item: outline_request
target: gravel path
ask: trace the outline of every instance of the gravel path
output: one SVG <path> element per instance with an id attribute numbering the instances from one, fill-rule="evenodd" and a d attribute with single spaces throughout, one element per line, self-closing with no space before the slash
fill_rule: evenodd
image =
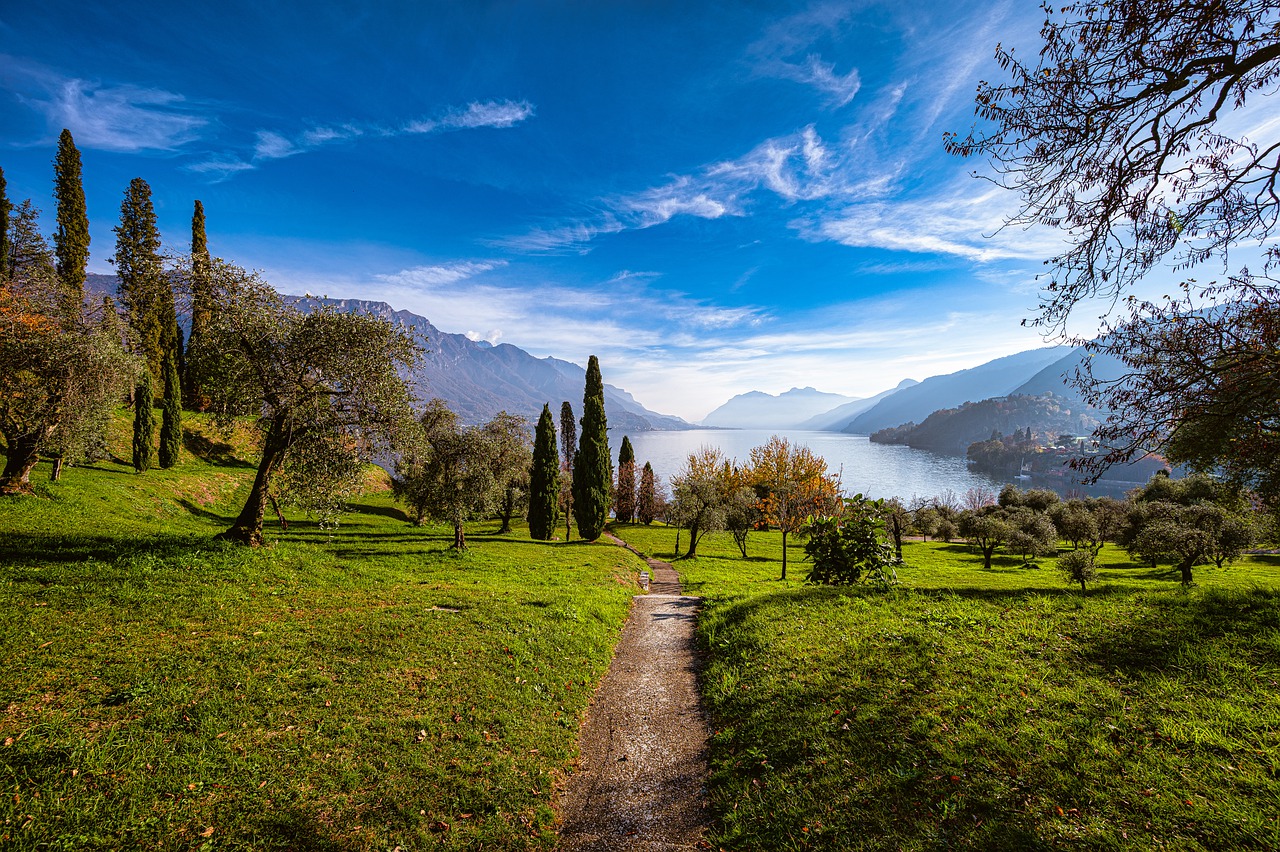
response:
<path id="1" fill-rule="evenodd" d="M 653 575 L 649 594 L 636 596 L 611 664 L 592 703 L 581 732 L 579 765 L 562 794 L 560 804 L 564 820 L 558 848 L 564 852 L 594 852 L 598 850 L 652 852 L 710 848 L 702 837 L 709 823 L 705 797 L 707 729 L 697 690 L 698 659 L 694 648 L 693 631 L 701 599 L 680 594 L 680 578 L 670 564 L 646 559 Z"/>

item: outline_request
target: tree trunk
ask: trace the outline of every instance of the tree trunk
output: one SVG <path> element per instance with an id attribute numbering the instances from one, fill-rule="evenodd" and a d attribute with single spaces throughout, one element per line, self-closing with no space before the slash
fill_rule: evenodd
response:
<path id="1" fill-rule="evenodd" d="M 454 525 L 454 542 L 453 546 L 455 550 L 461 551 L 466 549 L 466 544 L 463 526 L 460 522 Z"/>
<path id="2" fill-rule="evenodd" d="M 787 531 L 785 527 L 781 529 L 782 537 L 782 565 L 781 580 L 787 580 Z"/>
<path id="3" fill-rule="evenodd" d="M 278 520 L 283 531 L 288 529 L 288 523 L 283 513 L 280 505 L 277 499 L 273 494 L 269 494 L 268 496 L 270 504 L 278 519 Z"/>
<path id="4" fill-rule="evenodd" d="M 21 435 L 12 437 L 7 436 L 8 451 L 3 472 L 0 476 L 0 494 L 11 495 L 30 492 L 31 488 L 29 478 L 31 471 L 39 460 L 38 443 L 35 435 Z"/>
<path id="5" fill-rule="evenodd" d="M 54 459 L 50 476 L 50 481 L 55 482 L 59 481 L 61 476 L 64 462 L 64 458 L 60 455 Z"/>
<path id="6" fill-rule="evenodd" d="M 1082 595 L 1086 594 L 1086 580 L 1082 578 L 1080 582 L 1082 593 Z"/>
<path id="7" fill-rule="evenodd" d="M 690 543 L 687 551 L 685 555 L 685 559 L 697 557 L 696 551 L 699 538 L 697 523 L 690 526 Z"/>
<path id="8" fill-rule="evenodd" d="M 988 570 L 992 569 L 992 561 L 994 550 L 997 545 L 993 544 L 989 546 L 980 546 L 984 556 L 984 568 Z"/>
<path id="9" fill-rule="evenodd" d="M 1179 565 L 1181 576 L 1181 583 L 1185 586 L 1189 586 L 1193 584 L 1192 575 L 1193 560 L 1190 558 L 1185 558 Z"/>
<path id="10" fill-rule="evenodd" d="M 511 532 L 511 519 L 514 513 L 515 499 L 515 488 L 508 486 L 505 492 L 501 515 L 502 524 L 497 534 L 506 534 Z"/>
<path id="11" fill-rule="evenodd" d="M 241 512 L 232 526 L 214 538 L 221 540 L 227 540 L 250 546 L 260 546 L 263 542 L 262 530 L 266 506 L 269 500 L 269 487 L 271 478 L 289 444 L 289 438 L 280 422 L 275 420 L 270 428 L 251 491 Z"/>

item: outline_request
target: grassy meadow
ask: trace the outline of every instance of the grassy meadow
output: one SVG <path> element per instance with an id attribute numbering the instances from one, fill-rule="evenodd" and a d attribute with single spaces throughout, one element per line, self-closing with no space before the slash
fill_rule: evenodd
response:
<path id="1" fill-rule="evenodd" d="M 37 496 L 0 499 L 0 647 L 4 648 L 0 695 L 0 849 L 551 849 L 554 844 L 556 786 L 574 762 L 579 721 L 608 660 L 636 587 L 638 560 L 612 544 L 531 543 L 524 528 L 497 537 L 495 522 L 470 527 L 471 552 L 450 553 L 451 529 L 413 527 L 385 490 L 359 497 L 336 530 L 323 530 L 299 515 L 285 533 L 269 518 L 270 547 L 252 551 L 210 540 L 239 510 L 252 470 L 233 447 L 201 432 L 198 417 L 179 467 L 138 475 L 119 461 L 66 469 L 61 483 L 47 484 L 48 464 L 36 468 Z M 112 445 L 128 447 L 124 433 Z"/>
<path id="2" fill-rule="evenodd" d="M 37 495 L 0 500 L 0 786 L 0 847 L 8 849 L 552 849 L 557 785 L 573 765 L 579 721 L 608 662 L 635 587 L 639 560 L 611 544 L 531 543 L 522 527 L 499 537 L 492 521 L 471 526 L 467 554 L 450 552 L 451 530 L 411 526 L 376 474 L 335 530 L 294 515 L 287 531 L 268 518 L 269 547 L 253 551 L 211 541 L 237 512 L 251 474 L 240 436 L 227 445 L 193 416 L 181 465 L 139 476 L 119 460 L 68 469 L 60 483 L 47 484 L 48 464 L 36 469 Z M 743 560 L 727 533 L 706 537 L 697 559 L 676 561 L 687 591 L 707 599 L 698 634 L 707 658 L 702 687 L 713 722 L 711 797 L 717 847 L 729 850 L 852 849 L 1280 849 L 1280 558 L 1254 556 L 1222 570 L 1199 566 L 1196 588 L 1182 590 L 1175 572 L 1130 563 L 1122 550 L 1104 549 L 1102 576 L 1083 596 L 1043 559 L 1038 569 L 999 555 L 989 572 L 966 544 L 907 542 L 895 589 L 805 587 L 802 542 L 789 541 L 789 580 L 780 582 L 781 535 L 756 533 Z M 673 559 L 676 532 L 663 526 L 616 525 L 613 530 L 649 556 Z M 127 421 L 120 419 L 111 445 L 128 447 Z"/>
<path id="3" fill-rule="evenodd" d="M 779 581 L 781 542 L 778 534 L 752 534 L 744 561 L 727 534 L 712 534 L 699 546 L 699 558 L 675 562 L 690 592 L 707 597 L 698 633 L 708 656 L 702 684 L 713 722 L 711 799 L 718 818 L 716 845 L 733 850 L 852 849 L 1280 849 L 1280 558 L 1250 557 L 1226 568 L 1198 567 L 1196 588 L 1182 590 L 1176 572 L 1134 564 L 1117 548 L 1103 550 L 1101 579 L 1084 595 L 1061 579 L 1049 559 L 1028 570 L 1019 558 L 997 556 L 990 572 L 964 543 L 907 542 L 896 589 L 805 587 L 802 545 L 789 546 L 789 580 Z M 614 531 L 646 554 L 670 560 L 676 536 L 671 528 L 620 525 Z"/>

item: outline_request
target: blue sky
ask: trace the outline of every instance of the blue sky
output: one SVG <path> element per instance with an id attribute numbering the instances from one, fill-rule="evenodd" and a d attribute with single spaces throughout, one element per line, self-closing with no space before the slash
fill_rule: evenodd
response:
<path id="1" fill-rule="evenodd" d="M 90 271 L 108 272 L 122 192 L 136 175 L 152 184 L 165 246 L 176 253 L 188 248 L 192 200 L 204 201 L 212 252 L 263 273 L 281 291 L 381 299 L 429 317 L 439 328 L 580 362 L 598 353 L 606 379 L 655 409 L 697 420 L 735 393 L 806 386 L 856 397 L 1042 344 L 1037 333 L 1018 324 L 1036 305 L 1036 276 L 1060 244 L 1051 232 L 994 232 L 1015 199 L 968 175 L 983 164 L 956 160 L 942 151 L 943 131 L 969 128 L 976 82 L 999 74 L 991 58 L 997 41 L 1035 48 L 1042 13 L 1026 2 L 604 3 L 351 3 L 87 4 L 54 2 L 8 4 L 0 16 L 0 154 L 11 200 L 33 197 L 51 223 L 52 160 L 60 128 L 70 128 L 82 152 L 92 236 Z"/>

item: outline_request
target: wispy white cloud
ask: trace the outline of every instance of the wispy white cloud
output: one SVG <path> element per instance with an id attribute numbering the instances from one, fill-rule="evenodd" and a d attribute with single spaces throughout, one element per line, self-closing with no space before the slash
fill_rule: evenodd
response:
<path id="1" fill-rule="evenodd" d="M 430 288 L 457 283 L 508 265 L 506 260 L 487 260 L 485 261 L 456 261 L 435 265 L 413 267 L 390 274 L 376 275 L 375 279 L 382 282 L 399 286 Z"/>
<path id="2" fill-rule="evenodd" d="M 120 152 L 174 151 L 198 139 L 210 121 L 202 113 L 203 107 L 186 99 L 183 95 L 160 88 L 123 84 L 113 84 L 67 76 L 47 67 L 8 55 L 0 55 L 0 86 L 13 92 L 18 100 L 44 116 L 50 132 L 55 133 L 64 127 L 70 129 L 79 147 Z"/>
<path id="3" fill-rule="evenodd" d="M 527 101 L 516 101 L 505 100 L 501 101 L 472 102 L 462 109 L 451 109 L 440 121 L 441 126 L 448 128 L 509 128 L 533 116 L 535 107 Z"/>
<path id="4" fill-rule="evenodd" d="M 836 73 L 834 63 L 824 62 L 818 55 L 808 55 L 802 63 L 777 62 L 769 66 L 774 75 L 812 86 L 825 95 L 830 105 L 837 108 L 845 106 L 857 95 L 861 88 L 861 77 L 856 67 L 843 75 Z"/>
<path id="5" fill-rule="evenodd" d="M 304 149 L 279 133 L 268 131 L 258 131 L 253 156 L 255 160 L 279 159 L 286 158 L 301 153 Z"/>
<path id="6" fill-rule="evenodd" d="M 384 138 L 406 135 L 422 135 L 481 128 L 510 128 L 534 116 L 534 106 L 526 101 L 493 100 L 471 102 L 465 106 L 447 108 L 438 117 L 414 119 L 396 126 L 352 123 L 317 125 L 290 135 L 277 130 L 261 129 L 256 132 L 252 151 L 246 156 L 223 155 L 188 166 L 191 171 L 214 174 L 224 179 L 238 172 L 256 168 L 263 162 L 295 156 L 326 146 L 348 142 L 361 138 Z"/>
<path id="7" fill-rule="evenodd" d="M 975 193 L 975 182 L 962 175 L 948 191 L 922 198 L 856 203 L 809 221 L 799 220 L 795 223 L 802 235 L 815 240 L 831 240 L 853 247 L 872 247 L 916 253 L 949 255 L 983 263 L 1006 259 L 1041 260 L 1057 254 L 1064 246 L 1063 237 L 1059 232 L 1044 228 L 1023 229 L 1002 227 L 1017 201 L 998 187 Z"/>

